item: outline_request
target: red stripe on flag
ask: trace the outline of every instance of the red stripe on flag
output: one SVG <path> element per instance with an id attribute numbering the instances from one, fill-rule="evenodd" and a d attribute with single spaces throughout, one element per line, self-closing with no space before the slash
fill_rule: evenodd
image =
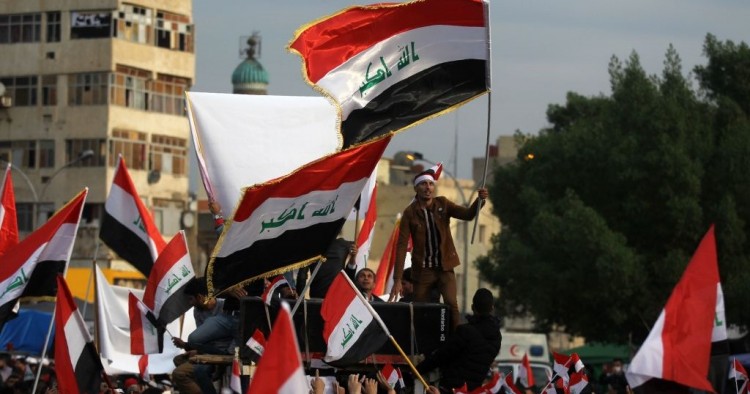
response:
<path id="1" fill-rule="evenodd" d="M 131 291 L 128 296 L 128 304 L 130 320 L 131 354 L 145 354 L 144 347 L 144 342 L 142 314 L 138 305 L 139 300 L 137 298 Z"/>
<path id="2" fill-rule="evenodd" d="M 257 207 L 270 198 L 287 198 L 298 197 L 316 191 L 329 191 L 339 189 L 343 183 L 354 182 L 369 178 L 375 165 L 382 155 L 390 140 L 389 136 L 325 157 L 304 166 L 289 175 L 272 180 L 263 184 L 255 185 L 245 189 L 243 196 L 234 216 L 234 221 L 245 221 Z M 341 166 L 348 166 L 349 171 L 340 171 Z M 294 177 L 300 177 L 299 182 L 293 181 Z"/>
<path id="3" fill-rule="evenodd" d="M 164 277 L 182 258 L 188 254 L 187 246 L 183 230 L 179 231 L 162 250 L 155 262 L 149 275 L 146 285 L 143 297 L 143 303 L 151 309 L 155 311 L 155 294 L 159 286 Z"/>
<path id="4" fill-rule="evenodd" d="M 405 3 L 381 4 L 348 8 L 339 13 L 315 22 L 297 31 L 288 49 L 298 52 L 305 61 L 306 74 L 309 80 L 316 83 L 329 72 L 363 51 L 397 34 L 422 27 L 437 25 L 480 27 L 485 25 L 483 4 L 481 0 L 422 0 Z M 377 27 L 387 26 L 387 29 Z"/>

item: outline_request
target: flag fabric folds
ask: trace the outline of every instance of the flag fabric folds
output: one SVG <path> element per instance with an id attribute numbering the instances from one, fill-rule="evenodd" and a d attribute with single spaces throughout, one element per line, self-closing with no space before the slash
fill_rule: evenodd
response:
<path id="1" fill-rule="evenodd" d="M 11 173 L 11 164 L 9 163 L 6 169 L 2 186 L 0 186 L 0 258 L 4 255 L 8 249 L 18 244 L 19 240 L 18 228 L 15 201 L 15 197 Z"/>
<path id="2" fill-rule="evenodd" d="M 129 305 L 128 309 L 130 322 L 131 354 L 139 355 L 156 353 L 160 353 L 159 336 L 164 333 L 158 331 L 156 324 L 156 319 L 151 310 L 131 292 L 128 299 Z"/>
<path id="3" fill-rule="evenodd" d="M 717 296 L 720 285 L 714 228 L 712 225 L 701 242 L 648 336 L 632 360 L 625 377 L 632 387 L 638 387 L 653 378 L 669 381 L 697 389 L 713 392 L 714 390 L 707 378 L 709 369 L 712 337 L 717 308 Z"/>
<path id="4" fill-rule="evenodd" d="M 261 297 L 266 305 L 271 306 L 276 291 L 285 286 L 290 286 L 286 279 L 282 275 L 278 275 L 266 286 L 263 293 Z"/>
<path id="5" fill-rule="evenodd" d="M 265 348 L 266 340 L 263 332 L 256 328 L 253 334 L 248 340 L 246 344 L 249 348 L 259 355 L 262 356 Z"/>
<path id="6" fill-rule="evenodd" d="M 582 394 L 584 390 L 588 385 L 588 378 L 585 373 L 581 372 L 575 372 L 570 375 L 570 380 L 568 389 L 569 389 L 570 394 Z"/>
<path id="7" fill-rule="evenodd" d="M 398 383 L 402 388 L 406 388 L 401 372 L 399 368 L 395 368 L 391 363 L 387 363 L 382 367 L 381 373 L 390 388 L 395 388 Z"/>
<path id="8" fill-rule="evenodd" d="M 192 307 L 184 294 L 185 286 L 195 275 L 188 248 L 185 234 L 182 229 L 172 238 L 159 255 L 149 275 L 143 295 L 143 303 L 151 310 L 161 326 L 168 324 L 180 317 Z"/>
<path id="9" fill-rule="evenodd" d="M 374 229 L 377 217 L 376 199 L 377 193 L 377 186 L 375 186 L 371 193 L 370 204 L 368 209 L 361 229 L 356 240 L 357 248 L 357 253 L 355 257 L 356 268 L 356 272 L 359 272 L 359 270 L 366 267 L 371 247 L 374 234 Z"/>
<path id="10" fill-rule="evenodd" d="M 489 49 L 488 36 L 485 19 L 485 4 L 480 0 L 422 0 L 403 3 L 384 3 L 366 6 L 351 7 L 298 30 L 289 46 L 290 50 L 299 54 L 303 61 L 303 75 L 309 83 L 337 102 L 341 115 L 341 130 L 345 147 L 385 134 L 398 131 L 447 111 L 488 91 L 487 65 Z"/>
<path id="11" fill-rule="evenodd" d="M 148 210 L 141 199 L 128 172 L 124 159 L 120 156 L 108 197 L 105 203 L 105 208 L 100 230 L 99 237 L 107 246 L 148 278 L 152 267 L 158 256 L 166 245 Z"/>
<path id="12" fill-rule="evenodd" d="M 335 366 L 343 366 L 359 362 L 377 350 L 385 343 L 389 336 L 384 325 L 377 314 L 356 288 L 345 272 L 341 271 L 329 288 L 321 307 L 321 315 L 324 322 L 323 338 L 327 346 L 326 354 L 323 361 Z"/>
<path id="13" fill-rule="evenodd" d="M 728 378 L 738 380 L 748 380 L 748 374 L 745 369 L 743 365 L 735 358 L 731 364 Z"/>
<path id="14" fill-rule="evenodd" d="M 519 369 L 519 379 L 521 384 L 526 388 L 531 387 L 535 385 L 534 375 L 529 362 L 528 353 L 525 353 L 522 359 L 521 365 Z"/>
<path id="15" fill-rule="evenodd" d="M 232 363 L 232 371 L 230 381 L 230 387 L 233 392 L 238 394 L 242 394 L 240 371 L 239 358 L 235 357 Z"/>
<path id="16" fill-rule="evenodd" d="M 348 215 L 391 138 L 385 137 L 320 159 L 304 166 L 287 176 L 245 189 L 243 196 L 232 218 L 227 223 L 207 268 L 209 291 L 212 295 L 239 284 L 270 276 L 315 262 L 325 253 L 332 240 L 336 238 Z"/>
<path id="17" fill-rule="evenodd" d="M 393 284 L 393 274 L 396 256 L 396 244 L 399 234 L 399 228 L 401 217 L 400 212 L 397 216 L 393 232 L 389 238 L 379 264 L 376 276 L 376 282 L 373 291 L 373 295 L 380 296 L 384 294 L 389 294 Z M 411 259 L 410 254 L 412 247 L 411 238 L 407 248 L 407 253 L 404 264 L 405 269 L 411 267 Z"/>
<path id="18" fill-rule="evenodd" d="M 247 393 L 252 394 L 270 393 L 289 394 L 307 393 L 310 389 L 304 370 L 295 330 L 288 305 L 282 301 L 282 306 L 274 324 L 271 334 L 267 343 L 267 351 L 259 362 Z"/>
<path id="19" fill-rule="evenodd" d="M 0 331 L 8 319 L 12 316 L 12 310 L 19 298 L 40 298 L 57 296 L 57 275 L 63 273 L 71 255 L 82 211 L 88 190 L 84 189 L 55 214 L 43 225 L 32 233 L 21 242 L 6 252 L 0 265 Z"/>
<path id="20" fill-rule="evenodd" d="M 568 370 L 570 366 L 570 356 L 565 355 L 553 352 L 553 370 L 556 375 L 560 376 L 565 383 L 569 382 L 569 377 Z"/>
<path id="21" fill-rule="evenodd" d="M 511 393 L 514 394 L 522 394 L 522 392 L 516 387 L 514 383 L 513 374 L 511 373 L 504 377 L 503 386 L 506 390 L 506 391 Z"/>
<path id="22" fill-rule="evenodd" d="M 57 298 L 55 318 L 55 347 L 54 354 L 56 375 L 59 383 L 58 392 L 61 394 L 98 393 L 100 388 L 101 376 L 103 369 L 100 359 L 86 325 L 78 310 L 68 287 L 62 276 L 57 276 Z"/>
<path id="23" fill-rule="evenodd" d="M 186 98 L 189 123 L 200 175 L 208 197 L 220 203 L 227 217 L 237 205 L 245 187 L 265 182 L 290 173 L 302 165 L 339 150 L 341 142 L 336 131 L 337 115 L 335 108 L 324 97 L 296 97 L 290 96 L 223 94 L 195 92 L 186 92 Z"/>

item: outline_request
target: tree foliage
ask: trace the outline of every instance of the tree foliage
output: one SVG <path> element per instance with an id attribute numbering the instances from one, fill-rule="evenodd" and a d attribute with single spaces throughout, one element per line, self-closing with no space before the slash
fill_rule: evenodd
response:
<path id="1" fill-rule="evenodd" d="M 720 41 L 708 34 L 703 49 L 709 63 L 694 70 L 700 89 L 694 89 L 691 77 L 683 74 L 680 59 L 673 47 L 667 48 L 662 75 L 646 75 L 635 52 L 624 62 L 613 56 L 609 65 L 612 94 L 588 97 L 568 92 L 565 105 L 550 105 L 546 114 L 551 125 L 536 136 L 516 135 L 520 145 L 517 161 L 496 169 L 491 195 L 495 209 L 504 226 L 488 255 L 476 261 L 484 277 L 500 287 L 507 313 L 533 315 L 540 329 L 561 326 L 568 332 L 596 340 L 625 342 L 630 338 L 635 341 L 644 339 L 710 224 L 716 224 L 720 268 L 729 322 L 744 325 L 750 324 L 750 295 L 748 291 L 750 242 L 746 235 L 750 219 L 750 52 L 747 45 Z"/>

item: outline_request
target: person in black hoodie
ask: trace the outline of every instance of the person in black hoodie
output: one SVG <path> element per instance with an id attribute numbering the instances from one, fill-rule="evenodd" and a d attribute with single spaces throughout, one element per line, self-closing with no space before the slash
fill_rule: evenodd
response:
<path id="1" fill-rule="evenodd" d="M 426 373 L 439 367 L 442 375 L 439 386 L 441 392 L 452 393 L 452 389 L 459 388 L 466 384 L 469 391 L 481 386 L 487 376 L 492 363 L 499 352 L 502 340 L 499 319 L 493 315 L 494 307 L 494 298 L 491 292 L 485 288 L 479 288 L 473 296 L 472 305 L 473 315 L 467 315 L 468 323 L 459 325 L 453 334 L 442 347 L 436 350 L 417 366 L 417 370 L 421 373 Z"/>

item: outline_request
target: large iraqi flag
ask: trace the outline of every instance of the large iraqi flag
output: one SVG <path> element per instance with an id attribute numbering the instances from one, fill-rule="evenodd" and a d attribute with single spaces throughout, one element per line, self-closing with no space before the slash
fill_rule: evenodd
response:
<path id="1" fill-rule="evenodd" d="M 151 310 L 161 326 L 165 326 L 181 316 L 192 307 L 184 295 L 185 286 L 195 275 L 188 248 L 184 231 L 180 231 L 173 237 L 160 254 L 153 267 L 147 281 L 143 297 L 143 303 Z"/>
<path id="2" fill-rule="evenodd" d="M 103 367 L 87 327 L 77 308 L 66 282 L 62 276 L 57 276 L 57 298 L 55 318 L 55 345 L 54 354 L 56 375 L 59 383 L 58 392 L 62 394 L 99 393 L 101 378 Z"/>
<path id="3" fill-rule="evenodd" d="M 391 335 L 377 313 L 356 288 L 345 272 L 341 271 L 330 286 L 321 306 L 321 316 L 324 322 L 323 338 L 327 346 L 324 361 L 335 366 L 344 366 L 359 362 L 379 349 Z"/>
<path id="4" fill-rule="evenodd" d="M 57 296 L 57 276 L 64 272 L 71 255 L 81 215 L 88 189 L 84 189 L 55 214 L 42 226 L 5 254 L 0 265 L 0 330 L 12 314 L 12 310 L 18 298 L 51 298 Z"/>
<path id="5" fill-rule="evenodd" d="M 489 40 L 486 18 L 488 4 L 480 0 L 418 0 L 405 3 L 385 3 L 347 8 L 338 13 L 305 26 L 296 32 L 288 48 L 302 56 L 304 78 L 312 85 L 337 102 L 341 115 L 341 130 L 345 147 L 386 133 L 395 132 L 450 110 L 486 92 L 489 86 L 488 69 Z"/>
<path id="6" fill-rule="evenodd" d="M 9 163 L 6 168 L 5 174 L 2 185 L 0 187 L 0 257 L 2 257 L 8 249 L 18 244 L 19 240 L 17 218 L 15 204 L 15 198 L 11 173 L 11 164 Z"/>
<path id="7" fill-rule="evenodd" d="M 139 196 L 125 164 L 124 158 L 120 156 L 108 197 L 105 203 L 105 208 L 99 235 L 100 239 L 119 256 L 127 261 L 143 274 L 148 277 L 155 260 L 164 248 L 166 244 L 154 222 L 150 213 Z"/>
<path id="8" fill-rule="evenodd" d="M 628 381 L 633 388 L 645 385 L 650 379 L 660 379 L 697 389 L 714 393 L 714 389 L 708 379 L 712 340 L 715 335 L 715 321 L 724 318 L 717 315 L 717 311 L 723 314 L 723 299 L 718 296 L 721 292 L 714 229 L 713 225 L 705 235 L 645 341 L 632 360 L 626 375 Z M 722 300 L 722 305 L 718 305 L 718 300 Z M 726 338 L 725 331 L 722 337 Z"/>
<path id="9" fill-rule="evenodd" d="M 224 231 L 220 238 L 207 268 L 209 293 L 216 294 L 235 285 L 270 276 L 315 262 L 324 255 L 329 245 L 336 237 L 390 140 L 388 136 L 334 154 L 305 165 L 287 176 L 247 188 L 232 218 L 226 222 Z"/>

